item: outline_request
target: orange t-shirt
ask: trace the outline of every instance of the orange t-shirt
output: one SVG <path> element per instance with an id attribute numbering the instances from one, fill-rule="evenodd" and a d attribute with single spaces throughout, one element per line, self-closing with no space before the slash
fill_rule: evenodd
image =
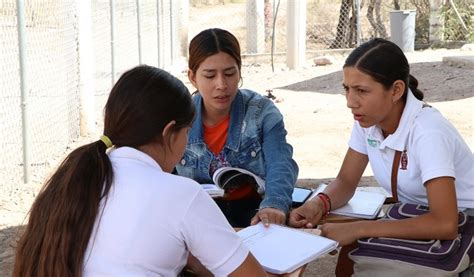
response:
<path id="1" fill-rule="evenodd" d="M 203 124 L 204 130 L 204 140 L 210 150 L 216 155 L 220 153 L 224 146 L 226 142 L 227 138 L 227 132 L 229 125 L 230 115 L 223 120 L 223 121 L 212 127 L 209 127 Z"/>
<path id="2" fill-rule="evenodd" d="M 230 118 L 230 114 L 226 119 L 211 128 L 203 124 L 204 130 L 204 140 L 208 147 L 213 153 L 214 155 L 218 155 L 222 150 L 225 144 L 226 143 Z M 252 197 L 260 197 L 253 188 L 250 184 L 244 184 L 230 192 L 226 193 L 225 198 L 227 200 L 233 200 Z"/>

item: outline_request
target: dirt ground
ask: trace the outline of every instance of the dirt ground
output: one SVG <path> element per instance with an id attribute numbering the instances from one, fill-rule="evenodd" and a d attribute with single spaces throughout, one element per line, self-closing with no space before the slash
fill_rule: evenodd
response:
<path id="1" fill-rule="evenodd" d="M 296 70 L 288 70 L 283 63 L 277 63 L 273 73 L 270 64 L 259 64 L 245 59 L 243 70 L 244 88 L 251 88 L 265 95 L 268 89 L 276 96 L 276 104 L 285 117 L 285 122 L 288 132 L 288 139 L 294 148 L 294 157 L 300 168 L 300 184 L 307 186 L 316 186 L 319 182 L 330 180 L 336 176 L 346 150 L 351 128 L 353 123 L 350 111 L 345 107 L 345 99 L 341 85 L 342 77 L 341 67 L 344 60 L 344 55 L 333 55 L 334 64 L 325 66 L 314 66 L 311 58 L 305 66 Z M 473 130 L 474 118 L 474 68 L 450 66 L 441 62 L 444 56 L 474 55 L 474 51 L 466 51 L 441 49 L 420 51 L 407 54 L 414 76 L 418 78 L 421 88 L 425 93 L 425 100 L 439 110 L 455 125 L 470 147 L 474 150 L 474 134 Z M 4 203 L 0 202 L 0 276 L 10 276 L 14 257 L 14 242 L 35 194 L 40 184 L 33 184 L 27 189 L 20 191 Z M 333 276 L 336 257 L 327 255 L 309 264 L 304 276 Z M 366 170 L 362 184 L 374 185 L 371 171 Z M 176 73 L 186 82 L 185 75 Z"/>

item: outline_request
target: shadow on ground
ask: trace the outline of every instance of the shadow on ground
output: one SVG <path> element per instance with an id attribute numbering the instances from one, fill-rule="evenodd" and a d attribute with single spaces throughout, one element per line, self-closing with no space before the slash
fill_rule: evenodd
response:
<path id="1" fill-rule="evenodd" d="M 471 87 L 474 87 L 473 69 L 469 68 L 456 67 L 450 66 L 441 62 L 425 62 L 410 64 L 411 74 L 417 78 L 419 82 L 419 87 L 425 94 L 425 101 L 430 102 L 434 102 L 449 101 L 463 99 L 474 96 L 474 92 Z M 320 76 L 307 80 L 289 85 L 284 87 L 280 87 L 279 89 L 298 91 L 308 91 L 329 94 L 343 94 L 342 83 L 342 71 L 338 71 L 332 73 Z M 430 95 L 431 90 L 438 90 L 441 85 L 446 93 L 437 95 Z"/>

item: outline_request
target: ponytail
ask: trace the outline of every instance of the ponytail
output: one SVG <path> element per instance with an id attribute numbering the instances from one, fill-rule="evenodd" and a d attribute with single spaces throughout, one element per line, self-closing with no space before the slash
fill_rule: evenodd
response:
<path id="1" fill-rule="evenodd" d="M 111 163 L 106 153 L 107 146 L 100 140 L 78 148 L 69 154 L 56 171 L 46 182 L 44 187 L 37 197 L 30 211 L 29 221 L 25 231 L 19 241 L 17 247 L 13 276 L 17 277 L 22 276 L 82 276 L 85 253 L 92 233 L 96 217 L 98 213 L 101 200 L 108 195 L 112 183 L 113 175 Z"/>
<path id="2" fill-rule="evenodd" d="M 418 81 L 413 75 L 409 74 L 408 86 L 416 98 L 421 101 L 424 97 L 424 95 L 422 91 L 418 89 Z"/>
<path id="3" fill-rule="evenodd" d="M 103 136 L 98 141 L 82 146 L 71 152 L 47 181 L 31 207 L 28 225 L 17 246 L 13 276 L 37 276 L 41 277 L 58 276 L 75 276 L 81 277 L 84 266 L 87 262 L 86 251 L 90 241 L 93 247 L 95 236 L 93 233 L 95 223 L 100 224 L 102 205 L 106 205 L 108 195 L 112 185 L 113 175 L 112 164 L 106 152 L 110 146 L 120 147 L 125 146 L 137 148 L 150 143 L 162 143 L 164 127 L 172 120 L 176 122 L 173 132 L 190 125 L 194 117 L 194 106 L 188 90 L 180 80 L 163 70 L 145 65 L 141 65 L 124 72 L 110 92 L 105 108 Z"/>

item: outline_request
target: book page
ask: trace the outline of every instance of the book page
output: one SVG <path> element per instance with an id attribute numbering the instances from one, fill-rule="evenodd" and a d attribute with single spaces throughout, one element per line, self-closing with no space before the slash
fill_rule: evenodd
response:
<path id="1" fill-rule="evenodd" d="M 213 184 L 201 184 L 201 186 L 212 198 L 221 197 L 224 195 L 224 190 L 218 187 L 217 185 Z"/>
<path id="2" fill-rule="evenodd" d="M 260 223 L 243 229 L 236 233 L 244 240 L 244 244 L 248 246 L 250 250 L 267 272 L 278 274 L 282 274 L 291 272 L 317 258 L 335 249 L 338 245 L 336 241 L 323 237 L 315 235 L 296 229 L 273 224 L 266 228 Z"/>
<path id="3" fill-rule="evenodd" d="M 255 180 L 258 186 L 258 193 L 262 194 L 265 190 L 265 181 L 261 178 L 255 174 L 247 170 L 242 168 L 232 167 L 222 167 L 217 169 L 214 173 L 212 178 L 215 184 L 219 184 L 219 180 L 222 175 L 226 172 L 233 170 L 238 171 L 238 172 L 252 176 Z"/>
<path id="4" fill-rule="evenodd" d="M 381 209 L 386 198 L 387 194 L 380 190 L 376 187 L 373 189 L 366 189 L 369 187 L 358 187 L 355 192 L 353 196 L 346 205 L 333 210 L 329 213 L 347 216 L 354 217 L 369 219 L 373 219 L 377 217 Z M 321 184 L 315 191 L 311 197 L 315 197 L 318 193 L 323 191 L 328 186 L 325 184 Z"/>
<path id="5" fill-rule="evenodd" d="M 331 212 L 335 214 L 346 215 L 353 215 L 356 217 L 371 219 L 377 216 L 385 200 L 385 196 L 381 194 L 377 193 L 360 191 L 356 191 L 356 192 L 346 205 L 345 205 Z"/>

